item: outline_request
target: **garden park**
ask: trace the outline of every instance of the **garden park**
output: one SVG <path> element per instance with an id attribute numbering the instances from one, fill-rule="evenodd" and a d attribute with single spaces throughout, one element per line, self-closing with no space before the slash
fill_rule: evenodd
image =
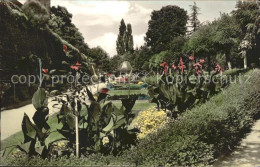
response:
<path id="1" fill-rule="evenodd" d="M 134 38 L 131 24 L 126 24 L 124 19 L 118 21 L 119 29 L 115 44 L 117 54 L 111 57 L 100 47 L 90 47 L 77 27 L 72 21 L 72 14 L 63 6 L 50 6 L 50 1 L 26 1 L 24 4 L 16 0 L 1 0 L 0 9 L 1 93 L 1 165 L 14 166 L 116 166 L 256 166 L 260 165 L 260 141 L 259 137 L 260 99 L 260 3 L 256 1 L 237 1 L 234 9 L 229 13 L 222 13 L 214 21 L 201 23 L 198 18 L 201 8 L 194 2 L 187 11 L 176 5 L 168 5 L 151 12 L 147 31 L 144 38 L 145 44 L 134 49 Z M 236 153 L 244 154 L 236 157 Z"/>

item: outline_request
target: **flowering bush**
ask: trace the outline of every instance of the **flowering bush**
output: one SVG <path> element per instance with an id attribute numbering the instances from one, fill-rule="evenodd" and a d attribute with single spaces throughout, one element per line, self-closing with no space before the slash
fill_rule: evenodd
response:
<path id="1" fill-rule="evenodd" d="M 221 67 L 217 64 L 215 69 L 215 73 L 208 75 L 204 75 L 203 70 L 203 65 L 205 61 L 201 59 L 196 63 L 195 59 L 193 55 L 189 57 L 189 67 L 188 69 L 181 57 L 177 66 L 173 65 L 169 66 L 166 62 L 161 63 L 160 67 L 162 67 L 162 76 L 159 82 L 152 84 L 148 89 L 148 95 L 152 98 L 152 102 L 156 103 L 158 108 L 161 107 L 161 109 L 167 109 L 171 111 L 172 117 L 176 118 L 180 112 L 182 112 L 190 108 L 199 103 L 204 102 L 211 96 L 219 92 L 226 84 L 218 75 L 222 72 Z M 173 73 L 169 72 L 168 74 L 169 67 L 172 67 Z"/>
<path id="2" fill-rule="evenodd" d="M 139 132 L 137 136 L 139 140 L 143 138 L 150 133 L 154 132 L 155 131 L 162 126 L 167 123 L 168 119 L 167 115 L 165 111 L 161 110 L 158 111 L 156 107 L 152 107 L 148 109 L 139 113 L 138 115 L 133 121 L 132 125 L 140 130 L 140 134 Z"/>

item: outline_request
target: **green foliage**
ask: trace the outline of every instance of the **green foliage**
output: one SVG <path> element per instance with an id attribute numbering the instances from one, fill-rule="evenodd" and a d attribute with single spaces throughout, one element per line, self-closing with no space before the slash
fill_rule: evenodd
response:
<path id="1" fill-rule="evenodd" d="M 94 62 L 96 66 L 99 70 L 100 69 L 104 71 L 108 71 L 110 70 L 109 63 L 109 57 L 107 52 L 100 47 L 97 47 L 89 49 L 89 58 L 90 56 L 93 60 L 93 64 Z"/>
<path id="2" fill-rule="evenodd" d="M 41 3 L 37 1 L 31 0 L 32 1 L 27 1 L 22 7 L 22 9 L 24 13 L 28 18 L 32 25 L 36 27 L 42 27 L 48 23 L 49 18 L 49 14 L 47 10 Z"/>
<path id="3" fill-rule="evenodd" d="M 237 83 L 229 87 L 221 93 L 213 97 L 205 103 L 197 106 L 191 110 L 186 112 L 176 120 L 171 122 L 161 129 L 145 138 L 135 147 L 125 153 L 122 158 L 127 164 L 131 164 L 148 166 L 152 165 L 153 166 L 196 166 L 203 165 L 203 166 L 211 164 L 218 155 L 222 152 L 234 148 L 238 141 L 242 139 L 244 135 L 252 125 L 253 119 L 260 112 L 259 109 L 260 100 L 258 95 L 260 82 L 259 78 L 260 74 L 259 70 L 247 72 L 241 79 L 242 83 Z M 247 77 L 251 77 L 246 83 Z"/>
<path id="4" fill-rule="evenodd" d="M 84 38 L 82 34 L 80 33 L 78 29 L 72 22 L 72 14 L 68 12 L 66 8 L 61 6 L 53 7 L 55 6 L 51 7 L 51 18 L 48 24 L 51 29 L 65 40 L 80 50 L 82 53 L 87 54 L 88 54 L 88 49 L 89 49 L 88 45 L 84 42 Z"/>
<path id="5" fill-rule="evenodd" d="M 187 12 L 183 9 L 177 6 L 169 6 L 171 5 L 164 7 L 157 11 L 153 11 L 151 15 L 151 19 L 148 23 L 148 30 L 146 34 L 145 40 L 148 47 L 150 47 L 154 54 L 155 53 L 159 53 L 162 51 L 168 50 L 169 48 L 169 43 L 176 37 L 180 35 L 184 35 L 186 31 L 186 24 L 188 19 Z"/>
<path id="6" fill-rule="evenodd" d="M 200 9 L 197 5 L 195 1 L 193 5 L 190 5 L 192 13 L 191 13 L 189 17 L 190 23 L 192 27 L 192 32 L 194 32 L 198 29 L 200 25 L 200 20 L 199 22 L 198 17 Z"/>
<path id="7" fill-rule="evenodd" d="M 132 53 L 133 51 L 133 47 L 134 43 L 133 42 L 132 29 L 131 24 L 127 24 L 127 27 L 125 24 L 124 20 L 122 19 L 120 23 L 119 32 L 116 43 L 117 54 L 119 55 L 123 55 L 127 53 Z"/>
<path id="8" fill-rule="evenodd" d="M 58 116 L 58 122 L 64 126 L 58 130 L 69 142 L 72 147 L 75 142 L 75 123 L 74 114 L 78 115 L 80 149 L 82 154 L 93 153 L 91 152 L 107 154 L 111 153 L 116 154 L 125 149 L 136 143 L 135 142 L 136 136 L 135 131 L 137 131 L 129 126 L 134 116 L 135 115 L 131 112 L 137 98 L 137 96 L 122 100 L 122 105 L 119 109 L 110 102 L 105 104 L 105 100 L 108 94 L 100 93 L 96 100 L 92 93 L 86 87 L 86 93 L 90 101 L 90 105 L 86 104 L 76 93 L 76 91 L 71 95 L 66 96 L 67 100 L 58 100 L 62 103 L 62 107 Z"/>

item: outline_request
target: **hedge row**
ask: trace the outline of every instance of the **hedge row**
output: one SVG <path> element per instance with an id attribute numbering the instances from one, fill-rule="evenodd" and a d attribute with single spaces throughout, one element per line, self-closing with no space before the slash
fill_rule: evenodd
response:
<path id="1" fill-rule="evenodd" d="M 174 165 L 182 166 L 191 165 L 207 165 L 213 163 L 216 157 L 222 153 L 234 147 L 249 130 L 257 116 L 259 116 L 260 110 L 260 70 L 254 70 L 247 73 L 241 77 L 241 83 L 234 84 L 219 94 L 213 97 L 206 103 L 196 107 L 191 110 L 186 112 L 177 120 L 170 123 L 164 128 L 142 140 L 138 145 L 127 152 L 121 157 L 124 157 L 126 162 L 137 165 L 153 165 L 157 166 Z"/>

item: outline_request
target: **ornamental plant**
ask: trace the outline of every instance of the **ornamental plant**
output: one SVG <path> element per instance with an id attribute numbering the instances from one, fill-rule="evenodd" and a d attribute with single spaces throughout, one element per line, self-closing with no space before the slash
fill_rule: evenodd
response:
<path id="1" fill-rule="evenodd" d="M 57 116 L 59 123 L 62 124 L 62 128 L 57 130 L 67 139 L 68 143 L 68 147 L 75 148 L 76 138 L 76 132 L 75 121 L 77 121 L 75 116 L 77 113 L 78 119 L 79 143 L 79 150 L 81 154 L 100 153 L 107 154 L 111 153 L 116 154 L 136 143 L 136 134 L 138 131 L 137 129 L 130 126 L 131 123 L 135 115 L 132 113 L 132 109 L 138 96 L 126 99 L 122 99 L 122 105 L 119 109 L 110 102 L 108 103 L 105 102 L 107 96 L 108 90 L 104 89 L 98 94 L 97 98 L 94 98 L 94 95 L 89 91 L 87 87 L 83 89 L 81 87 L 70 95 L 66 95 L 65 99 L 57 98 L 58 102 L 62 104 L 61 110 Z M 82 94 L 86 94 L 91 104 L 86 104 L 84 95 Z M 84 90 L 82 92 L 78 90 Z"/>
<path id="2" fill-rule="evenodd" d="M 157 110 L 157 108 L 156 107 L 152 107 L 148 109 L 140 112 L 137 117 L 133 120 L 132 125 L 132 126 L 137 127 L 140 131 L 141 132 L 137 134 L 138 139 L 142 139 L 146 137 L 149 134 L 154 132 L 159 128 L 166 124 L 168 121 L 169 120 L 165 111 L 163 110 Z"/>
<path id="3" fill-rule="evenodd" d="M 200 58 L 199 62 L 195 62 L 195 58 L 192 54 L 189 58 L 189 69 L 187 69 L 185 64 L 181 57 L 177 66 L 173 65 L 169 66 L 166 62 L 162 63 L 163 71 L 161 78 L 158 83 L 151 84 L 148 89 L 148 93 L 152 100 L 150 101 L 156 103 L 159 111 L 159 108 L 166 110 L 170 110 L 173 117 L 176 118 L 179 113 L 183 112 L 187 109 L 190 108 L 199 103 L 204 102 L 211 96 L 219 92 L 226 84 L 226 83 L 219 78 L 218 74 L 222 72 L 221 68 L 217 63 L 215 72 L 211 75 L 205 75 L 203 71 L 203 66 L 204 60 Z M 168 68 L 164 67 L 171 67 L 173 72 L 168 74 Z"/>

